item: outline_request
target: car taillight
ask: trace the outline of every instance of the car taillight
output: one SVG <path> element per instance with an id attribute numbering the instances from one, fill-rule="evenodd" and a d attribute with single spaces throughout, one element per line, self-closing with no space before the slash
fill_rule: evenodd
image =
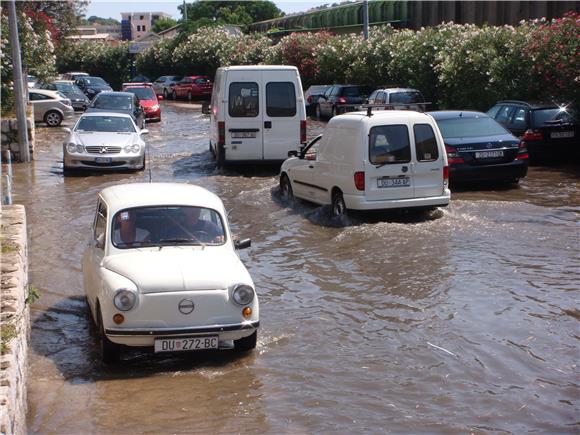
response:
<path id="1" fill-rule="evenodd" d="M 365 173 L 363 172 L 355 172 L 354 175 L 354 181 L 356 189 L 360 191 L 364 191 L 365 189 Z"/>
<path id="2" fill-rule="evenodd" d="M 345 98 L 343 97 L 339 97 L 337 101 L 337 104 L 346 104 L 347 102 Z"/>
<path id="3" fill-rule="evenodd" d="M 448 163 L 451 164 L 464 163 L 464 160 L 456 150 L 456 149 L 447 145 L 445 145 L 446 153 L 447 151 Z"/>
<path id="4" fill-rule="evenodd" d="M 526 145 L 526 143 L 522 141 L 522 142 L 519 143 L 518 152 L 516 159 L 517 160 L 524 160 L 529 159 L 529 156 L 528 151 Z"/>
<path id="5" fill-rule="evenodd" d="M 218 145 L 225 145 L 225 122 L 221 121 L 223 122 L 218 122 Z"/>
<path id="6" fill-rule="evenodd" d="M 536 141 L 543 140 L 543 136 L 541 132 L 537 130 L 527 129 L 522 137 L 523 142 L 524 141 Z"/>
<path id="7" fill-rule="evenodd" d="M 310 105 L 312 102 L 312 97 L 310 96 L 307 97 L 307 101 Z"/>
<path id="8" fill-rule="evenodd" d="M 449 181 L 449 166 L 444 166 L 443 169 L 443 181 L 445 186 L 447 186 Z"/>
<path id="9" fill-rule="evenodd" d="M 306 143 L 306 134 L 307 124 L 306 120 L 302 120 L 304 121 L 300 121 L 300 143 Z"/>

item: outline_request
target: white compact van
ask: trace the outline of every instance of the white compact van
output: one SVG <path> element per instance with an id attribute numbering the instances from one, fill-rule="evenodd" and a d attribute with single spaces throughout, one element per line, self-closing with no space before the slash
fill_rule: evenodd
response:
<path id="1" fill-rule="evenodd" d="M 448 205 L 451 196 L 448 187 L 448 164 L 443 139 L 436 123 L 430 115 L 412 111 L 381 111 L 353 112 L 333 117 L 322 135 L 310 142 L 299 152 L 291 152 L 281 168 L 280 185 L 283 197 L 290 201 L 295 197 L 322 205 L 331 204 L 331 215 L 340 216 L 349 210 L 373 210 L 420 207 L 429 208 Z"/>
<path id="2" fill-rule="evenodd" d="M 291 150 L 299 151 L 301 144 L 306 143 L 306 116 L 303 92 L 299 73 L 296 67 L 283 65 L 275 66 L 258 65 L 260 66 L 238 66 L 220 67 L 216 72 L 211 100 L 210 117 L 210 149 L 216 158 L 218 167 L 230 162 L 246 163 L 283 161 Z"/>

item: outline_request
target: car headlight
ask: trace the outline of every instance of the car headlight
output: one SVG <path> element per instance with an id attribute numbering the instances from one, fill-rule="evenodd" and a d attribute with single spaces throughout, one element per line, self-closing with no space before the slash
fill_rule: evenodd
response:
<path id="1" fill-rule="evenodd" d="M 83 153 L 84 151 L 84 146 L 80 144 L 77 144 L 76 147 L 76 152 L 79 153 Z"/>
<path id="2" fill-rule="evenodd" d="M 131 144 L 133 145 L 129 145 L 125 146 L 124 151 L 127 153 L 138 153 L 140 150 L 140 145 L 138 144 Z"/>
<path id="3" fill-rule="evenodd" d="M 67 152 L 68 151 L 70 153 L 75 153 L 77 145 L 75 143 L 71 142 L 66 145 Z"/>
<path id="4" fill-rule="evenodd" d="M 154 105 L 149 108 L 150 111 L 154 111 L 158 110 L 160 106 L 158 105 Z"/>
<path id="5" fill-rule="evenodd" d="M 253 288 L 247 285 L 239 284 L 234 289 L 232 293 L 232 297 L 235 302 L 240 305 L 248 305 L 253 301 L 255 292 Z"/>
<path id="6" fill-rule="evenodd" d="M 114 299 L 113 299 L 115 307 L 121 311 L 127 311 L 132 309 L 136 304 L 137 300 L 137 296 L 136 292 L 126 289 L 119 289 L 115 294 Z"/>

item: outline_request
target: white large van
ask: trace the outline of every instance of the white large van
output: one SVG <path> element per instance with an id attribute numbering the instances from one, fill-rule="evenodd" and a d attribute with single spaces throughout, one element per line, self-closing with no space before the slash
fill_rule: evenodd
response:
<path id="1" fill-rule="evenodd" d="M 349 210 L 372 210 L 423 207 L 430 208 L 449 205 L 450 197 L 448 186 L 448 164 L 442 136 L 434 119 L 429 115 L 413 111 L 394 110 L 369 112 L 353 112 L 333 117 L 322 135 L 312 141 L 299 152 L 290 152 L 291 157 L 282 164 L 280 176 L 280 186 L 283 197 L 290 201 L 295 197 L 322 205 L 331 204 L 331 215 L 340 216 Z"/>
<path id="2" fill-rule="evenodd" d="M 216 73 L 211 101 L 210 124 L 210 149 L 216 156 L 218 168 L 229 162 L 249 163 L 254 162 L 283 161 L 291 150 L 299 151 L 301 144 L 306 143 L 306 116 L 303 92 L 299 73 L 296 67 L 283 65 L 275 66 L 258 65 L 260 66 L 239 66 L 219 67 Z"/>

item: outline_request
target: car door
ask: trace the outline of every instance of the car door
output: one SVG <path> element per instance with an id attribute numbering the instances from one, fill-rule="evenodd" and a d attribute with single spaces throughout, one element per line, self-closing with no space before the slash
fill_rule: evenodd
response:
<path id="1" fill-rule="evenodd" d="M 506 127 L 514 136 L 519 137 L 523 136 L 529 124 L 529 110 L 523 107 L 514 107 L 514 109 L 506 126 Z"/>
<path id="2" fill-rule="evenodd" d="M 323 136 L 319 135 L 307 144 L 301 152 L 300 156 L 301 156 L 299 163 L 294 166 L 289 170 L 289 174 L 294 186 L 294 193 L 296 197 L 298 197 L 309 200 L 313 200 L 316 196 L 315 187 L 313 184 L 313 175 L 317 152 L 320 141 Z"/>
<path id="3" fill-rule="evenodd" d="M 82 263 L 84 288 L 88 300 L 91 306 L 94 307 L 101 287 L 100 266 L 104 257 L 107 237 L 107 207 L 103 200 L 99 198 L 93 222 L 92 233 L 84 253 Z"/>
<path id="4" fill-rule="evenodd" d="M 435 131 L 429 123 L 413 124 L 414 157 L 411 166 L 411 171 L 413 179 L 414 195 L 415 198 L 424 198 L 428 197 L 439 196 L 443 194 L 443 169 L 445 164 L 443 155 L 439 150 L 443 148 L 438 143 L 437 137 Z"/>
<path id="5" fill-rule="evenodd" d="M 285 72 L 281 71 L 276 73 L 276 81 L 264 80 L 263 102 L 262 107 L 264 107 L 262 123 L 263 129 L 263 160 L 282 160 L 286 158 L 289 150 L 299 150 L 301 135 L 300 127 L 300 112 L 298 108 L 298 95 L 295 83 L 296 73 L 292 71 Z M 266 72 L 265 77 L 269 76 Z"/>
<path id="6" fill-rule="evenodd" d="M 324 95 L 319 98 L 318 102 L 320 110 L 320 114 L 325 117 L 330 116 L 332 111 L 332 104 L 330 100 L 332 93 L 339 87 L 335 86 L 332 86 L 325 91 Z"/>
<path id="7" fill-rule="evenodd" d="M 35 92 L 31 90 L 29 92 L 29 100 L 33 107 L 34 117 L 35 121 L 42 121 L 46 112 L 53 106 L 54 100 L 49 97 L 49 96 Z"/>
<path id="8" fill-rule="evenodd" d="M 136 124 L 139 128 L 143 128 L 145 122 L 144 117 L 144 113 L 143 109 L 140 104 L 139 100 L 137 96 L 133 95 L 132 103 L 135 122 Z"/>

